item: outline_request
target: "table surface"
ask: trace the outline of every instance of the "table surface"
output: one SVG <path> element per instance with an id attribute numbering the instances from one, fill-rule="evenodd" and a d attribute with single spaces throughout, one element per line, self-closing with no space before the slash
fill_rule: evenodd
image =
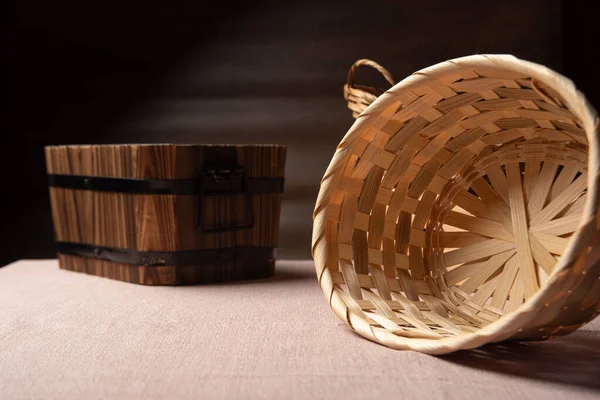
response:
<path id="1" fill-rule="evenodd" d="M 0 398 L 4 400 L 21 399 L 213 399 L 332 399 L 427 398 L 494 399 L 600 399 L 600 320 L 596 320 L 567 337 L 526 344 L 494 345 L 441 357 L 430 356 L 410 351 L 392 350 L 359 337 L 339 321 L 329 308 L 316 280 L 312 261 L 278 261 L 276 276 L 270 279 L 240 283 L 186 287 L 151 287 L 135 285 L 59 269 L 55 260 L 33 261 L 24 260 L 0 268 Z"/>

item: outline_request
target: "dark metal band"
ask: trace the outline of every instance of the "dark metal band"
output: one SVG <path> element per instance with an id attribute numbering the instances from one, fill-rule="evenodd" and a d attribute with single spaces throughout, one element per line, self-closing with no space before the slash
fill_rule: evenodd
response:
<path id="1" fill-rule="evenodd" d="M 57 241 L 57 251 L 61 254 L 102 260 L 125 264 L 144 266 L 190 266 L 238 261 L 263 261 L 276 259 L 276 248 L 248 246 L 238 246 L 225 248 L 167 252 L 145 252 L 77 243 Z"/>
<path id="2" fill-rule="evenodd" d="M 206 179 L 202 182 L 198 179 L 138 179 L 72 175 L 48 174 L 49 186 L 70 189 L 139 194 L 153 194 L 192 195 L 201 193 L 205 195 L 232 194 L 238 193 L 257 194 L 282 193 L 284 189 L 284 178 L 260 178 L 218 179 Z"/>

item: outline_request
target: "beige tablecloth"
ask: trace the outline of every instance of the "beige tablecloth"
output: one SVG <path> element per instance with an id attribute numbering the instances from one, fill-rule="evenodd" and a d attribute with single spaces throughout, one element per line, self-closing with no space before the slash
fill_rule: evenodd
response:
<path id="1" fill-rule="evenodd" d="M 279 261 L 275 278 L 263 281 L 190 287 L 146 287 L 60 270 L 53 261 L 21 261 L 0 269 L 0 399 L 228 399 L 444 399 L 585 399 L 600 398 L 600 321 L 596 320 L 568 337 L 544 342 L 487 347 L 476 351 L 463 352 L 441 358 L 416 353 L 391 350 L 361 338 L 344 326 L 330 310 L 316 282 L 313 263 L 309 261 Z"/>

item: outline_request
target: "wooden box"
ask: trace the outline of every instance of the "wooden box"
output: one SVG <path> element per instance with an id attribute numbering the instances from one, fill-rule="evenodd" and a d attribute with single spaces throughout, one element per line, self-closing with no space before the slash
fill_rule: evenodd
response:
<path id="1" fill-rule="evenodd" d="M 281 198 L 283 190 L 286 148 L 278 145 L 215 145 L 134 144 L 130 145 L 97 145 L 47 146 L 45 150 L 51 205 L 58 259 L 61 268 L 129 282 L 150 285 L 179 285 L 269 277 L 273 275 L 278 241 Z"/>

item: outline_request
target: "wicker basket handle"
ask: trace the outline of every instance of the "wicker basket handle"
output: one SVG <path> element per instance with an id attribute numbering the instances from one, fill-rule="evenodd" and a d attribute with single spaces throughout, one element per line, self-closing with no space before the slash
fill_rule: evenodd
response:
<path id="1" fill-rule="evenodd" d="M 356 71 L 361 66 L 368 66 L 373 68 L 382 74 L 382 75 L 391 86 L 395 85 L 395 81 L 391 73 L 385 68 L 376 62 L 366 59 L 359 59 L 351 67 L 348 73 L 347 83 L 344 87 L 344 97 L 348 102 L 348 107 L 352 112 L 353 117 L 357 118 L 363 110 L 367 108 L 371 103 L 385 91 L 384 89 L 355 84 L 354 80 Z"/>

